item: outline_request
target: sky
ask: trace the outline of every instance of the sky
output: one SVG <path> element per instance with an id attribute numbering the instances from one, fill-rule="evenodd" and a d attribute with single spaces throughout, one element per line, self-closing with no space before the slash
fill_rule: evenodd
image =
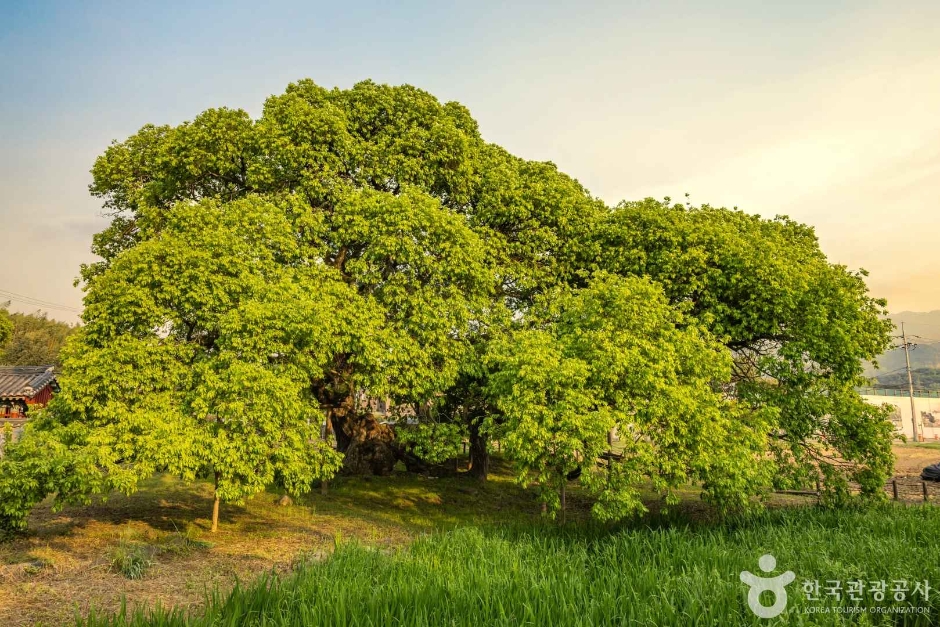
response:
<path id="1" fill-rule="evenodd" d="M 41 300 L 52 317 L 76 322 L 83 293 L 73 285 L 81 263 L 91 262 L 90 237 L 105 226 L 99 202 L 87 193 L 91 165 L 112 140 L 122 140 L 147 123 L 178 124 L 210 107 L 230 106 L 259 116 L 265 99 L 301 77 L 344 89 L 365 78 L 392 84 L 408 83 L 469 107 L 485 138 L 526 159 L 551 160 L 608 203 L 664 196 L 732 207 L 770 217 L 781 213 L 814 226 L 831 261 L 868 270 L 871 293 L 888 299 L 890 312 L 940 310 L 940 1 L 767 1 L 633 2 L 233 2 L 223 3 L 0 2 L 0 303 L 15 295 L 11 309 L 33 312 Z"/>

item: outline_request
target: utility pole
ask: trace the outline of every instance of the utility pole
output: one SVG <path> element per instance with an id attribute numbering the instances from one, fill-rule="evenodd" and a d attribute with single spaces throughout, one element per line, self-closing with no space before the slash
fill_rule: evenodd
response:
<path id="1" fill-rule="evenodd" d="M 914 346 L 906 341 L 906 334 L 904 328 L 904 322 L 901 322 L 902 337 L 903 347 L 905 351 L 906 367 L 908 382 L 908 388 L 910 400 L 912 416 L 913 438 L 915 443 L 919 441 L 919 437 L 917 420 L 915 408 L 914 394 L 909 354 L 910 350 Z"/>

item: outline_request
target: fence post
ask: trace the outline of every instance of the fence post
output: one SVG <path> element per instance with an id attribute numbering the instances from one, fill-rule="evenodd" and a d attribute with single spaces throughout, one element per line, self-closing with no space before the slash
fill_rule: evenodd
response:
<path id="1" fill-rule="evenodd" d="M 892 480 L 893 493 L 893 497 L 895 501 L 899 500 L 898 493 L 898 489 L 897 482 L 896 480 Z"/>

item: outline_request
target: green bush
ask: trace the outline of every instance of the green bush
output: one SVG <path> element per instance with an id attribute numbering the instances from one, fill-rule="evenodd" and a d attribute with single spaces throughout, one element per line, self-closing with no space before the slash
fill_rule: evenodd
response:
<path id="1" fill-rule="evenodd" d="M 155 563 L 152 557 L 152 549 L 148 546 L 133 542 L 122 536 L 120 543 L 110 551 L 110 571 L 121 573 L 125 578 L 133 580 L 141 579 L 149 568 Z"/>
<path id="2" fill-rule="evenodd" d="M 179 555 L 188 555 L 194 552 L 211 548 L 213 543 L 200 539 L 198 530 L 194 526 L 190 525 L 182 532 L 178 530 L 168 535 L 161 540 L 159 544 L 160 551 Z"/>

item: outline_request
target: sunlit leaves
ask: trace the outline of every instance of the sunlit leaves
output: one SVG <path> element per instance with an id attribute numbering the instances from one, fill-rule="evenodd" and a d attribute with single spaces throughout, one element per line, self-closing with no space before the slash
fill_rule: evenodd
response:
<path id="1" fill-rule="evenodd" d="M 647 280 L 598 274 L 581 290 L 555 292 L 543 298 L 528 327 L 495 346 L 489 358 L 492 371 L 489 390 L 507 419 L 502 431 L 508 453 L 518 465 L 522 482 L 534 477 L 543 487 L 557 488 L 568 473 L 580 467 L 582 480 L 598 498 L 594 514 L 603 519 L 616 519 L 644 509 L 639 497 L 645 484 L 667 495 L 692 479 L 703 482 L 709 495 L 738 493 L 732 505 L 742 505 L 750 494 L 759 493 L 766 470 L 759 457 L 764 445 L 766 424 L 738 421 L 736 405 L 715 389 L 730 377 L 730 360 L 725 349 L 700 327 L 671 308 L 658 286 Z M 596 460 L 608 448 L 607 433 L 616 427 L 620 443 L 617 456 L 599 467 Z M 550 504 L 558 501 L 549 493 L 545 493 Z"/>
<path id="2" fill-rule="evenodd" d="M 771 448 L 780 470 L 774 478 L 778 486 L 814 486 L 819 478 L 823 487 L 843 484 L 850 479 L 862 482 L 867 492 L 876 493 L 875 487 L 889 476 L 892 467 L 891 428 L 880 409 L 864 404 L 852 388 L 861 382 L 862 360 L 872 360 L 887 348 L 891 328 L 884 302 L 869 295 L 864 273 L 828 263 L 811 228 L 783 217 L 768 220 L 738 211 L 703 206 L 675 205 L 649 200 L 618 205 L 596 228 L 594 249 L 585 249 L 590 266 L 627 275 L 646 275 L 661 285 L 670 303 L 697 319 L 729 348 L 734 359 L 732 385 L 729 389 L 738 399 L 773 422 Z"/>

